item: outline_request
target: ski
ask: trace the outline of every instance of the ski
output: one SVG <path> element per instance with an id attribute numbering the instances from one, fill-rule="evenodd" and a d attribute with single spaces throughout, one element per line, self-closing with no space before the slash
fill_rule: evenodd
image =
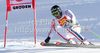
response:
<path id="1" fill-rule="evenodd" d="M 63 43 L 59 42 L 53 43 L 47 43 L 41 42 L 40 44 L 43 46 L 49 46 L 62 47 L 76 47 L 89 48 L 100 48 L 100 45 L 85 45 L 75 44 Z"/>

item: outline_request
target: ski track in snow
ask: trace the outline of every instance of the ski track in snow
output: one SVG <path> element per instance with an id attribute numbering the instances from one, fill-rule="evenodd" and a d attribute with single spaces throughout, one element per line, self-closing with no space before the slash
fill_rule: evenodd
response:
<path id="1" fill-rule="evenodd" d="M 33 11 L 29 9 L 20 11 L 15 11 L 9 12 L 8 27 L 7 38 L 7 47 L 5 48 L 3 47 L 4 41 L 3 43 L 4 39 L 5 27 L 6 4 L 6 0 L 0 0 L 0 7 L 1 5 L 0 10 L 1 8 L 0 13 L 0 53 L 98 53 L 100 50 L 100 49 L 96 48 L 97 49 L 91 48 L 75 48 L 71 47 L 73 48 L 67 47 L 68 48 L 64 47 L 46 47 L 40 46 L 40 42 L 43 42 L 46 37 L 47 37 L 48 31 L 44 31 L 44 33 L 41 29 L 41 31 L 37 33 L 37 47 L 34 47 L 33 33 L 34 32 L 30 31 L 27 30 L 33 28 Z M 47 28 L 47 29 L 50 28 L 50 21 L 52 20 L 52 16 L 50 10 L 50 9 L 53 5 L 58 4 L 63 9 L 69 9 L 73 11 L 73 12 L 76 16 L 77 20 L 81 25 L 81 26 L 91 30 L 95 32 L 100 35 L 99 29 L 100 27 L 100 17 L 99 13 L 100 15 L 100 9 L 99 11 L 100 7 L 99 6 L 100 0 L 72 0 L 74 1 L 68 0 L 51 0 L 47 1 L 49 0 L 45 0 L 39 1 L 41 0 L 36 0 L 36 11 L 37 9 L 36 13 L 38 22 L 37 23 L 37 27 L 38 29 Z M 100 45 L 100 38 L 98 38 L 98 37 L 94 35 L 89 32 L 83 30 L 82 33 L 89 41 L 94 41 L 92 42 L 98 45 Z M 57 36 L 54 36 L 56 37 L 53 37 L 52 41 L 64 41 L 61 39 Z M 18 31 L 16 30 L 20 29 L 21 27 L 22 31 Z M 45 22 L 44 21 L 41 25 L 41 21 L 44 20 Z M 24 27 L 24 32 L 23 30 Z M 46 22 L 48 23 L 45 23 Z"/>
<path id="2" fill-rule="evenodd" d="M 13 42 L 11 43 L 9 42 L 6 48 L 2 47 L 0 47 L 0 52 L 5 53 L 53 53 L 51 52 L 56 53 L 63 53 L 61 52 L 66 53 L 70 53 L 68 52 L 73 53 L 73 52 L 76 53 L 81 53 L 79 52 L 86 53 L 90 53 L 88 52 L 92 53 L 99 52 L 100 49 L 96 48 L 83 48 L 69 47 L 45 47 L 38 45 L 41 43 L 39 42 L 37 43 L 37 47 L 34 47 L 32 44 L 32 42 L 23 42 L 22 44 L 17 42 Z M 15 43 L 17 44 L 14 44 Z M 99 44 L 100 44 L 100 43 L 99 42 Z M 12 44 L 12 45 L 11 46 L 11 44 Z"/>

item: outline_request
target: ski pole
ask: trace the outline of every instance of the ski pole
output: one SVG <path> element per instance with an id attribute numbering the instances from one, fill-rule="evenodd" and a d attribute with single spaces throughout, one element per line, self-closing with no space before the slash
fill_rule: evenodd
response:
<path id="1" fill-rule="evenodd" d="M 100 36 L 94 32 L 85 28 L 84 28 L 73 23 L 71 23 L 71 24 L 79 27 L 90 32 L 94 34 L 100 38 Z"/>

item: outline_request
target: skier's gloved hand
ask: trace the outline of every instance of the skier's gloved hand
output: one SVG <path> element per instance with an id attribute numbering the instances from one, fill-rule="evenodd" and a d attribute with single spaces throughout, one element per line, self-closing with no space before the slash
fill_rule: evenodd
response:
<path id="1" fill-rule="evenodd" d="M 64 27 L 66 28 L 70 26 L 73 21 L 71 20 L 66 20 L 65 26 Z"/>
<path id="2" fill-rule="evenodd" d="M 51 38 L 49 37 L 48 36 L 45 40 L 45 43 L 48 43 Z"/>
<path id="3" fill-rule="evenodd" d="M 67 20 L 65 24 L 67 25 L 72 23 L 72 20 Z"/>
<path id="4" fill-rule="evenodd" d="M 66 25 L 70 25 L 72 22 L 72 20 L 66 20 L 65 26 Z"/>

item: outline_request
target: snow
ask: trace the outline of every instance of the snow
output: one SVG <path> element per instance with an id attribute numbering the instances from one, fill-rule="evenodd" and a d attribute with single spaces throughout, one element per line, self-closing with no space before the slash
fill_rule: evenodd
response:
<path id="1" fill-rule="evenodd" d="M 34 45 L 34 35 L 33 30 L 34 32 L 33 25 L 33 10 L 31 9 L 24 10 L 14 11 L 9 12 L 8 26 L 7 39 L 7 45 L 4 49 L 4 37 L 5 31 L 6 9 L 6 0 L 0 0 L 0 53 L 63 53 L 61 52 L 66 53 L 98 53 L 100 50 L 99 48 L 83 48 L 67 47 L 68 48 L 64 47 L 44 47 L 40 45 L 40 42 L 43 42 L 45 38 L 46 38 L 50 28 L 50 24 L 53 16 L 51 14 L 50 9 L 53 5 L 57 4 L 58 5 L 63 9 L 68 9 L 72 10 L 72 11 L 75 15 L 77 19 L 77 20 L 81 25 L 83 27 L 93 31 L 99 35 L 100 35 L 99 29 L 100 27 L 100 17 L 99 19 L 100 15 L 99 16 L 100 12 L 100 5 L 99 7 L 100 3 L 100 0 L 72 0 L 74 1 L 68 0 L 48 0 L 50 1 L 46 0 L 36 0 L 36 9 L 37 25 L 37 43 L 36 47 L 34 47 L 35 43 Z M 100 45 L 100 38 L 93 34 L 87 31 L 84 30 L 83 29 L 81 34 L 89 41 L 92 42 L 97 45 Z M 55 35 L 51 40 L 51 42 L 54 42 L 59 41 L 64 42 L 64 40 L 55 33 Z M 75 40 L 77 41 L 76 38 Z"/>
<path id="2" fill-rule="evenodd" d="M 2 52 L 2 53 L 62 53 L 63 52 L 63 53 L 80 53 L 81 52 L 81 53 L 89 53 L 90 52 L 91 53 L 99 52 L 100 51 L 100 49 L 97 48 L 75 48 L 75 47 L 67 47 L 67 48 L 66 47 L 44 47 L 39 45 L 40 44 L 40 42 L 37 43 L 37 46 L 35 47 L 31 45 L 32 44 L 32 42 L 23 42 L 23 43 L 14 42 L 10 44 L 10 43 L 6 43 L 11 45 L 9 45 L 5 48 L 2 47 L 0 48 L 0 52 Z M 16 43 L 15 45 L 14 43 Z M 12 45 L 11 44 L 12 44 Z"/>

